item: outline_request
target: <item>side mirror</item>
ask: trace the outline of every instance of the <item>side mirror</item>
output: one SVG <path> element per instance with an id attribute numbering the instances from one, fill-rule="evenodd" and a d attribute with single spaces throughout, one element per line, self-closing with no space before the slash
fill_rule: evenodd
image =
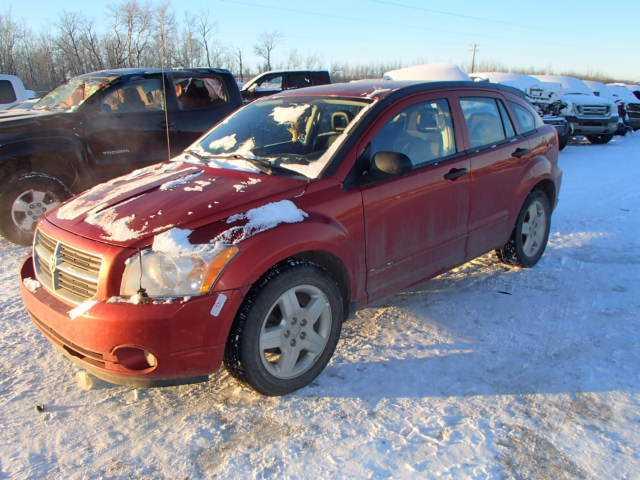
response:
<path id="1" fill-rule="evenodd" d="M 412 168 L 412 164 L 408 156 L 398 152 L 386 151 L 382 151 L 377 153 L 373 156 L 372 163 L 372 169 L 373 173 L 382 173 L 383 175 L 394 176 L 398 176 L 408 173 Z"/>

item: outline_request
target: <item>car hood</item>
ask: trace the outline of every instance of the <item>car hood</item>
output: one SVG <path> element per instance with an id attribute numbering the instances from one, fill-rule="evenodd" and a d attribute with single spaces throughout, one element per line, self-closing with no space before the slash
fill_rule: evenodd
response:
<path id="1" fill-rule="evenodd" d="M 46 126 L 57 125 L 58 120 L 62 118 L 67 118 L 68 112 L 58 111 L 50 111 L 18 109 L 12 109 L 0 112 L 0 135 L 4 133 L 13 133 L 26 130 L 33 131 L 34 128 L 39 129 Z"/>
<path id="2" fill-rule="evenodd" d="M 58 227 L 80 236 L 105 243 L 126 247 L 136 247 L 151 243 L 153 236 L 174 227 L 194 229 L 226 219 L 233 214 L 254 208 L 272 197 L 290 198 L 302 194 L 308 182 L 297 178 L 268 175 L 254 172 L 211 167 L 204 164 L 196 164 L 179 161 L 171 161 L 148 167 L 99 185 L 72 199 L 47 215 L 46 220 Z"/>
<path id="3" fill-rule="evenodd" d="M 606 106 L 610 106 L 613 102 L 604 98 L 593 95 L 571 94 L 563 94 L 562 99 L 566 102 L 570 102 L 577 105 L 585 105 Z"/>

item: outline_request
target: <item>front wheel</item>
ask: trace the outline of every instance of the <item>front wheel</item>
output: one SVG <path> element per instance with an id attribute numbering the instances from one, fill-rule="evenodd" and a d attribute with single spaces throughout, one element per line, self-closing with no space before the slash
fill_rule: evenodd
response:
<path id="1" fill-rule="evenodd" d="M 42 174 L 28 174 L 9 181 L 0 193 L 0 233 L 11 242 L 22 245 L 30 245 L 36 225 L 40 217 L 57 206 L 71 195 L 59 180 Z"/>
<path id="2" fill-rule="evenodd" d="M 586 137 L 591 144 L 606 144 L 615 136 L 612 134 L 607 134 L 605 135 L 587 135 Z"/>
<path id="3" fill-rule="evenodd" d="M 239 313 L 230 335 L 225 354 L 225 364 L 230 373 L 259 392 L 266 395 L 283 395 L 308 385 L 324 368 L 334 353 L 340 334 L 343 317 L 343 299 L 340 289 L 333 278 L 323 269 L 311 263 L 297 262 L 274 270 L 249 296 Z"/>
<path id="4" fill-rule="evenodd" d="M 547 245 L 550 228 L 551 212 L 550 202 L 546 194 L 540 190 L 534 190 L 527 198 L 518 216 L 514 230 L 510 239 L 504 246 L 496 250 L 497 257 L 505 263 L 522 267 L 532 267 L 539 261 Z"/>

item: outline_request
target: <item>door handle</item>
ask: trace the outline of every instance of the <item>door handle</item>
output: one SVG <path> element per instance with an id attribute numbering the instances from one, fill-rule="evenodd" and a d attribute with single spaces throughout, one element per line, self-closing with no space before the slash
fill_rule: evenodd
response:
<path id="1" fill-rule="evenodd" d="M 531 149 L 518 147 L 512 154 L 512 157 L 519 158 L 521 158 L 529 154 Z"/>
<path id="2" fill-rule="evenodd" d="M 452 168 L 450 171 L 443 175 L 443 176 L 446 180 L 453 181 L 457 180 L 459 178 L 468 174 L 468 169 L 466 168 Z"/>

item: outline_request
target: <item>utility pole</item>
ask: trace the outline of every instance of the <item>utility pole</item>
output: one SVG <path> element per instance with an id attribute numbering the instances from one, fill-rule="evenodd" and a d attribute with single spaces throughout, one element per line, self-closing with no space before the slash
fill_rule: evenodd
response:
<path id="1" fill-rule="evenodd" d="M 476 55 L 479 49 L 479 45 L 475 43 L 474 43 L 470 46 L 470 50 L 472 53 L 471 69 L 471 73 L 474 73 L 475 69 L 476 59 Z"/>

